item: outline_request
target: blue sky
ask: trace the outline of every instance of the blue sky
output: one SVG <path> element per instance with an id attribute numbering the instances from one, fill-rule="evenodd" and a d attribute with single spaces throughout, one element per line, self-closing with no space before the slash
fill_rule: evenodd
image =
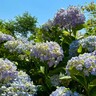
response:
<path id="1" fill-rule="evenodd" d="M 28 11 L 31 15 L 36 17 L 38 21 L 38 25 L 41 25 L 49 19 L 53 18 L 54 15 L 57 11 L 58 10 L 61 8 L 65 8 L 65 9 L 70 5 L 74 5 L 78 6 L 79 5 L 83 5 L 87 3 L 90 3 L 92 1 L 94 0 L 92 0 L 1 0 L 0 5 L 0 19 L 7 20 L 14 19 L 14 17 L 18 15 L 22 15 L 24 12 Z M 93 1 L 95 1 L 96 3 L 96 0 Z"/>

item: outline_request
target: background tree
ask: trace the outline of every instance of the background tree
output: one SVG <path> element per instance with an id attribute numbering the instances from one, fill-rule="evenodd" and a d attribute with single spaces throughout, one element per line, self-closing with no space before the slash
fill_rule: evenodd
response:
<path id="1" fill-rule="evenodd" d="M 91 3 L 82 7 L 82 8 L 85 13 L 86 15 L 87 13 L 87 17 L 88 19 L 85 24 L 85 28 L 86 34 L 84 34 L 88 36 L 91 35 L 96 35 L 96 4 L 93 2 L 91 2 Z"/>
<path id="2" fill-rule="evenodd" d="M 25 14 L 24 12 L 22 16 L 16 16 L 14 20 L 4 21 L 5 20 L 0 20 L 0 31 L 4 32 L 5 34 L 7 30 L 7 33 L 13 35 L 14 36 L 18 36 L 18 33 L 21 37 L 22 36 L 26 37 L 31 34 L 35 34 L 37 19 L 36 18 L 31 16 L 28 12 L 25 12 Z"/>
<path id="3" fill-rule="evenodd" d="M 15 22 L 14 24 L 15 26 L 15 31 L 16 33 L 20 33 L 22 35 L 26 37 L 29 35 L 27 34 L 34 34 L 36 27 L 37 19 L 36 18 L 31 16 L 28 12 L 26 12 L 21 16 L 16 16 L 15 19 L 14 23 Z"/>

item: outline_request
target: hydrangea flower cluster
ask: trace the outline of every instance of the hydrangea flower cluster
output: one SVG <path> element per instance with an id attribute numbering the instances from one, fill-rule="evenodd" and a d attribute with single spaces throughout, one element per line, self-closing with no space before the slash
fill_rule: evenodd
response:
<path id="1" fill-rule="evenodd" d="M 82 46 L 84 48 L 88 50 L 88 52 L 92 52 L 92 51 L 96 50 L 96 36 L 90 36 L 84 39 L 82 39 L 81 38 L 80 43 Z"/>
<path id="2" fill-rule="evenodd" d="M 89 37 L 82 39 L 74 41 L 70 44 L 69 53 L 70 56 L 76 56 L 77 55 L 77 51 L 79 47 L 79 46 L 83 46 L 81 47 L 87 50 L 87 52 L 94 52 L 92 51 L 96 50 L 96 36 L 89 36 Z"/>
<path id="3" fill-rule="evenodd" d="M 49 95 L 52 96 L 81 96 L 79 93 L 75 92 L 73 92 L 68 88 L 62 86 L 58 88 Z"/>
<path id="4" fill-rule="evenodd" d="M 1 84 L 7 82 L 16 78 L 17 77 L 17 73 L 16 69 L 17 69 L 15 65 L 10 61 L 7 59 L 3 60 L 5 59 L 0 58 L 0 82 Z"/>
<path id="5" fill-rule="evenodd" d="M 69 50 L 69 54 L 72 58 L 72 56 L 76 56 L 78 54 L 77 51 L 80 45 L 80 40 L 77 40 L 73 41 L 70 45 Z"/>
<path id="6" fill-rule="evenodd" d="M 53 20 L 49 20 L 44 24 L 42 25 L 42 29 L 46 30 L 47 32 L 50 28 L 51 30 L 51 27 L 55 25 L 53 25 Z"/>
<path id="7" fill-rule="evenodd" d="M 31 50 L 33 46 L 33 42 L 29 41 L 29 42 L 19 44 L 15 49 L 17 53 L 21 53 L 20 54 L 25 52 L 26 51 L 30 51 Z"/>
<path id="8" fill-rule="evenodd" d="M 34 58 L 39 58 L 40 60 L 44 62 L 45 61 L 47 61 L 47 64 L 50 66 L 48 67 L 52 67 L 55 63 L 56 66 L 61 60 L 62 62 L 62 59 L 64 55 L 63 56 L 63 51 L 61 47 L 59 46 L 60 45 L 55 42 L 49 41 L 51 42 L 41 43 L 35 43 L 37 44 L 33 46 L 31 52 L 31 54 L 29 55 L 36 57 Z"/>
<path id="9" fill-rule="evenodd" d="M 90 76 L 91 75 L 96 76 L 96 51 L 95 51 L 91 53 L 85 53 L 81 55 L 80 55 L 77 57 L 72 57 L 71 60 L 68 61 L 66 68 L 66 73 L 69 75 L 74 74 L 72 75 L 76 74 L 75 75 L 80 73 L 81 74 L 86 76 Z"/>
<path id="10" fill-rule="evenodd" d="M 4 43 L 4 47 L 7 49 L 11 52 L 12 52 L 16 51 L 16 47 L 21 44 L 22 44 L 22 41 L 16 40 L 12 41 L 6 41 L 8 42 Z"/>
<path id="11" fill-rule="evenodd" d="M 1 31 L 0 33 L 0 43 L 6 41 L 15 40 L 15 38 L 10 35 L 2 33 Z"/>
<path id="12" fill-rule="evenodd" d="M 54 75 L 50 77 L 51 83 L 53 86 L 59 86 L 61 81 L 60 82 L 59 75 L 57 74 L 55 75 Z"/>
<path id="13" fill-rule="evenodd" d="M 21 71 L 20 72 L 19 70 L 18 75 L 15 79 L 11 81 L 6 84 L 4 84 L 4 85 L 0 87 L 0 96 L 36 96 L 37 87 L 34 85 L 33 86 L 33 81 L 32 83 L 29 77 L 25 72 Z"/>
<path id="14" fill-rule="evenodd" d="M 25 52 L 23 51 L 30 51 L 33 45 L 33 42 L 29 41 L 28 42 L 24 42 L 20 40 L 16 40 L 14 41 L 6 41 L 8 42 L 4 43 L 4 47 L 10 51 L 11 52 L 16 52 L 20 54 Z"/>
<path id="15" fill-rule="evenodd" d="M 69 6 L 67 10 L 61 9 L 57 12 L 55 16 L 53 21 L 54 25 L 58 25 L 62 28 L 69 29 L 74 28 L 76 25 L 83 24 L 85 20 L 85 16 L 84 15 L 80 10 L 79 8 L 74 6 L 70 6 L 70 8 Z"/>

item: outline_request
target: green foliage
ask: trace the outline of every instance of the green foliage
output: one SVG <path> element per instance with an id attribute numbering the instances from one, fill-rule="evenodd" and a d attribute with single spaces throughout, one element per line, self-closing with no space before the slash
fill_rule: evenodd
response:
<path id="1" fill-rule="evenodd" d="M 23 36 L 27 37 L 29 31 L 31 34 L 35 32 L 35 31 L 37 20 L 36 18 L 31 16 L 28 12 L 26 12 L 21 16 L 16 16 L 15 18 L 15 22 L 14 20 L 15 24 L 15 31 L 22 34 Z"/>
<path id="2" fill-rule="evenodd" d="M 93 2 L 92 2 L 90 3 L 87 5 L 86 5 L 83 7 L 82 8 L 85 13 L 87 13 L 88 17 L 88 19 L 85 24 L 84 26 L 86 31 L 85 37 L 87 34 L 87 36 L 92 35 L 96 35 L 96 4 Z"/>
<path id="3" fill-rule="evenodd" d="M 4 25 L 3 25 L 5 29 L 9 31 L 11 35 L 15 36 L 15 31 L 14 33 L 15 28 L 15 24 L 14 26 L 15 22 L 11 20 L 7 21 L 9 22 L 4 22 Z"/>
<path id="4" fill-rule="evenodd" d="M 26 37 L 31 34 L 35 34 L 37 19 L 36 18 L 31 16 L 28 12 L 25 12 L 25 14 L 24 12 L 22 16 L 16 16 L 14 20 L 10 20 L 6 21 L 0 20 L 0 31 L 2 31 L 2 32 L 10 34 L 14 36 L 18 35 L 18 33 L 22 34 L 20 35 Z"/>

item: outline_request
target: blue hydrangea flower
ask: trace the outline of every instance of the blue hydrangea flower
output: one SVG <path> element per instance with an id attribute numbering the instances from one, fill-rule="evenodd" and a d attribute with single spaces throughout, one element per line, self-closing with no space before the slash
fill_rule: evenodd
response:
<path id="1" fill-rule="evenodd" d="M 76 92 L 73 92 L 68 88 L 62 86 L 58 88 L 49 95 L 52 96 L 80 96 L 80 94 Z"/>
<path id="2" fill-rule="evenodd" d="M 2 85 L 0 88 L 0 96 L 36 96 L 37 92 L 36 94 L 37 90 L 37 86 L 34 85 L 30 78 L 25 72 L 21 71 L 20 72 L 19 70 L 18 75 L 15 79 L 10 81 L 11 82 L 7 82 L 7 83 Z"/>
<path id="3" fill-rule="evenodd" d="M 72 56 L 76 56 L 78 54 L 77 51 L 79 47 L 79 46 L 83 46 L 81 47 L 86 50 L 86 51 L 90 53 L 91 52 L 95 51 L 96 49 L 96 36 L 89 36 L 89 37 L 82 39 L 73 41 L 70 45 L 69 50 L 69 54 L 72 58 Z"/>
<path id="4" fill-rule="evenodd" d="M 77 57 L 72 57 L 68 62 L 66 68 L 66 72 L 68 75 L 75 74 L 75 75 L 79 73 L 84 75 L 87 76 L 92 75 L 96 75 L 96 51 L 95 51 L 91 53 L 85 53 L 81 55 L 80 55 Z"/>

